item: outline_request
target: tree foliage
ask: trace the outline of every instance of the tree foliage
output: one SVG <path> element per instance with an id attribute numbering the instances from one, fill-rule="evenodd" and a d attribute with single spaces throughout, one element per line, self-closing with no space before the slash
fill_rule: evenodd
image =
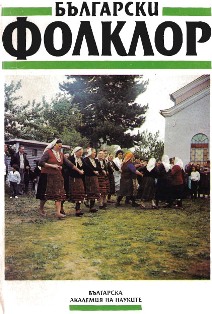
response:
<path id="1" fill-rule="evenodd" d="M 158 131 L 154 134 L 151 133 L 146 130 L 141 133 L 138 133 L 137 138 L 135 142 L 135 151 L 138 155 L 144 157 L 142 158 L 148 159 L 152 157 L 156 158 L 156 160 L 161 160 L 164 150 L 164 145 L 163 141 L 159 139 L 159 131 Z"/>
<path id="2" fill-rule="evenodd" d="M 109 145 L 115 144 L 126 147 L 132 147 L 134 143 L 134 136 L 126 131 L 139 127 L 144 123 L 145 119 L 144 115 L 147 109 L 147 106 L 142 106 L 135 102 L 138 95 L 145 91 L 148 83 L 143 81 L 141 76 L 123 76 L 125 75 L 115 76 L 111 75 L 105 76 L 97 76 L 69 76 L 67 77 L 69 81 L 59 85 L 61 90 L 66 92 L 73 97 L 73 102 L 78 108 L 82 118 L 81 124 L 78 125 L 77 129 L 81 134 L 89 139 L 92 145 L 97 147 L 101 145 L 101 141 Z"/>
<path id="3" fill-rule="evenodd" d="M 46 142 L 52 141 L 53 138 L 58 137 L 62 139 L 64 144 L 72 146 L 81 145 L 87 145 L 89 141 L 85 138 L 83 138 L 76 128 L 81 122 L 81 115 L 76 106 L 72 105 L 71 98 L 61 94 L 59 94 L 49 103 L 43 98 L 42 102 L 38 103 L 34 101 L 23 104 L 21 101 L 21 97 L 16 96 L 16 92 L 21 88 L 21 83 L 20 80 L 16 85 L 13 81 L 9 85 L 5 84 L 5 99 L 4 103 L 5 107 L 5 139 L 10 139 L 15 137 Z"/>
<path id="4" fill-rule="evenodd" d="M 50 104 L 45 103 L 45 110 L 44 115 L 45 121 L 48 121 L 48 125 L 54 130 L 54 136 L 62 139 L 64 144 L 68 145 L 73 147 L 79 145 L 83 146 L 88 145 L 88 141 L 86 137 L 81 136 L 77 129 L 81 123 L 81 116 L 80 112 L 77 107 L 73 103 L 71 98 L 63 94 L 58 94 L 55 99 L 54 98 Z"/>
<path id="5" fill-rule="evenodd" d="M 17 102 L 19 101 L 21 97 L 15 96 L 16 91 L 20 89 L 21 87 L 21 83 L 20 81 L 16 84 L 12 81 L 9 85 L 5 84 L 4 87 L 4 114 L 5 112 L 4 121 L 5 138 L 8 139 L 12 137 L 18 137 L 20 133 L 20 129 L 18 123 L 16 122 L 20 119 L 18 118 L 21 117 L 22 113 L 21 109 Z"/>
<path id="6" fill-rule="evenodd" d="M 48 125 L 45 120 L 44 115 L 45 107 L 43 103 L 36 103 L 34 100 L 32 103 L 28 102 L 23 105 L 21 96 L 16 96 L 16 92 L 21 88 L 21 81 L 15 84 L 13 81 L 9 85 L 5 84 L 4 89 L 4 96 L 5 118 L 5 139 L 10 139 L 15 137 L 19 138 L 46 141 L 53 136 L 53 130 Z"/>

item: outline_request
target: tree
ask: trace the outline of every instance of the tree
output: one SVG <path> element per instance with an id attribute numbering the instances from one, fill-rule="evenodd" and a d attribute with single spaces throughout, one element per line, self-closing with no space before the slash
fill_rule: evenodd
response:
<path id="1" fill-rule="evenodd" d="M 42 140 L 46 141 L 47 138 L 52 138 L 53 133 L 52 129 L 48 127 L 43 116 L 44 110 L 43 103 L 36 103 L 34 100 L 32 103 L 28 102 L 24 105 L 21 101 L 22 97 L 15 95 L 17 91 L 21 88 L 21 81 L 15 84 L 13 81 L 9 85 L 5 84 L 4 89 L 4 96 L 5 118 L 5 139 L 8 139 L 16 137 L 27 139 Z"/>
<path id="2" fill-rule="evenodd" d="M 49 103 L 43 98 L 42 102 L 38 103 L 34 101 L 25 104 L 21 103 L 22 97 L 14 95 L 21 87 L 21 83 L 20 81 L 16 84 L 12 81 L 9 85 L 5 84 L 5 103 L 4 101 L 5 109 L 5 139 L 17 137 L 21 138 L 47 142 L 52 141 L 53 138 L 60 137 L 64 143 L 71 146 L 82 145 L 88 145 L 88 140 L 82 137 L 80 133 L 76 131 L 76 126 L 81 123 L 81 116 L 78 109 L 72 104 L 70 97 L 59 94 Z"/>
<path id="3" fill-rule="evenodd" d="M 21 83 L 20 81 L 16 84 L 12 81 L 9 85 L 5 84 L 4 87 L 4 111 L 5 113 L 4 120 L 5 138 L 8 139 L 12 137 L 19 137 L 20 133 L 20 131 L 17 120 L 18 121 L 21 114 L 20 106 L 16 103 L 20 100 L 21 97 L 19 97 L 15 96 L 15 94 L 21 87 Z"/>
<path id="4" fill-rule="evenodd" d="M 122 75 L 118 76 L 109 75 L 107 76 L 69 76 L 67 77 L 69 81 L 60 85 L 61 90 L 66 92 L 73 97 L 72 101 L 77 107 L 82 116 L 82 122 L 76 129 L 84 136 L 86 136 L 94 147 L 99 147 L 102 142 L 109 145 L 115 144 L 129 148 L 133 146 L 135 136 L 126 132 L 140 126 L 144 123 L 145 119 L 144 115 L 148 106 L 142 106 L 135 102 L 138 95 L 145 91 L 148 83 L 143 81 L 141 76 L 126 76 Z"/>
<path id="5" fill-rule="evenodd" d="M 141 157 L 147 159 L 148 159 L 155 156 L 156 160 L 161 160 L 164 150 L 164 145 L 163 141 L 159 139 L 159 131 L 158 131 L 154 134 L 151 133 L 146 130 L 141 133 L 138 133 L 135 143 L 135 152 Z"/>
<path id="6" fill-rule="evenodd" d="M 79 145 L 84 146 L 88 145 L 88 139 L 80 134 L 77 129 L 81 123 L 82 118 L 80 113 L 78 109 L 72 102 L 72 98 L 62 94 L 57 94 L 55 99 L 53 99 L 49 105 L 46 101 L 43 107 L 45 107 L 44 114 L 44 119 L 48 125 L 54 132 L 54 137 L 58 137 L 62 139 L 64 144 L 74 147 Z"/>

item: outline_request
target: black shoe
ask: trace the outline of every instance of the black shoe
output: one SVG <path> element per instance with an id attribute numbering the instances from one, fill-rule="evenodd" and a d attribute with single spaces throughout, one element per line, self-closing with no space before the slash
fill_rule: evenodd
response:
<path id="1" fill-rule="evenodd" d="M 132 207 L 139 207 L 140 205 L 139 204 L 135 202 L 136 203 L 132 203 Z"/>
<path id="2" fill-rule="evenodd" d="M 120 207 L 121 204 L 119 203 L 115 203 L 115 207 Z"/>
<path id="3" fill-rule="evenodd" d="M 103 209 L 104 208 L 102 204 L 101 206 L 100 204 L 99 209 Z"/>
<path id="4" fill-rule="evenodd" d="M 98 209 L 94 208 L 93 208 L 89 210 L 90 213 L 94 213 L 98 212 Z"/>
<path id="5" fill-rule="evenodd" d="M 66 215 L 65 211 L 63 210 L 64 209 L 60 210 L 60 212 L 62 215 Z"/>
<path id="6" fill-rule="evenodd" d="M 80 211 L 81 212 L 76 212 L 75 215 L 76 217 L 80 217 L 84 215 L 84 213 Z"/>

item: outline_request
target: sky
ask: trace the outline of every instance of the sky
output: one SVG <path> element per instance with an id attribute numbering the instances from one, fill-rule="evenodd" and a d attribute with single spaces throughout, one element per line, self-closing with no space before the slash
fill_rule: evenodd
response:
<path id="1" fill-rule="evenodd" d="M 181 75 L 183 74 L 176 75 L 176 71 L 173 77 L 170 70 L 170 73 L 159 72 L 156 74 L 144 74 L 143 79 L 146 80 L 150 80 L 146 91 L 135 100 L 142 105 L 148 104 L 149 108 L 146 114 L 146 120 L 140 130 L 142 131 L 147 130 L 147 131 L 155 134 L 158 130 L 160 139 L 164 140 L 165 128 L 165 119 L 159 114 L 160 110 L 166 109 L 171 107 L 175 104 L 170 99 L 170 94 L 171 94 L 200 76 L 201 75 Z M 22 85 L 21 89 L 16 93 L 22 97 L 22 103 L 35 100 L 38 102 L 42 101 L 43 96 L 45 96 L 46 100 L 51 100 L 59 91 L 59 84 L 66 80 L 65 75 L 33 75 L 23 76 L 19 75 L 13 76 L 5 76 L 5 83 L 9 84 L 12 80 L 16 82 L 21 80 Z"/>
<path id="2" fill-rule="evenodd" d="M 170 94 L 171 94 L 194 80 L 201 75 L 178 75 L 166 74 L 159 72 L 162 74 L 154 74 L 150 76 L 148 75 L 144 75 L 144 80 L 149 79 L 149 83 L 146 91 L 137 98 L 137 102 L 141 102 L 142 105 L 146 104 L 150 105 L 146 117 L 146 122 L 141 126 L 141 131 L 146 130 L 152 133 L 156 133 L 159 129 L 161 139 L 164 139 L 165 131 L 165 118 L 159 113 L 161 109 L 162 110 L 173 107 L 174 103 L 170 98 Z"/>

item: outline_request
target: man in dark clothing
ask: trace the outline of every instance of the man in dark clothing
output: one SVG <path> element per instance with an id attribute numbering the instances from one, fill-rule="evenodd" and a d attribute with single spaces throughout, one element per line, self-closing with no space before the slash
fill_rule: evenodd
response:
<path id="1" fill-rule="evenodd" d="M 18 186 L 18 190 L 19 194 L 23 194 L 25 190 L 24 173 L 25 175 L 26 169 L 29 169 L 29 162 L 26 156 L 27 155 L 24 150 L 24 146 L 21 145 L 19 148 L 19 151 L 12 156 L 11 159 L 10 165 L 16 164 L 18 165 L 21 178 L 21 181 L 19 185 Z"/>

